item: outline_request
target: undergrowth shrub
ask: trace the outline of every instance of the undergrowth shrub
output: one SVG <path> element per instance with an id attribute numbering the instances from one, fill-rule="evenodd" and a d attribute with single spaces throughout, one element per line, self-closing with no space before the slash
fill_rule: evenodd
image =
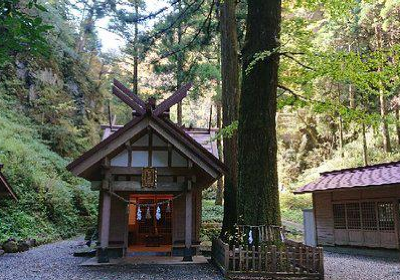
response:
<path id="1" fill-rule="evenodd" d="M 67 161 L 53 151 L 37 136 L 39 127 L 34 124 L 18 110 L 9 110 L 16 107 L 12 99 L 0 98 L 0 162 L 4 164 L 3 172 L 18 197 L 18 202 L 3 199 L 0 203 L 0 242 L 10 238 L 24 239 L 29 238 L 35 238 L 41 243 L 60 238 L 66 238 L 83 231 L 86 225 L 94 223 L 96 216 L 97 194 L 91 191 L 88 183 L 75 177 L 66 170 Z"/>

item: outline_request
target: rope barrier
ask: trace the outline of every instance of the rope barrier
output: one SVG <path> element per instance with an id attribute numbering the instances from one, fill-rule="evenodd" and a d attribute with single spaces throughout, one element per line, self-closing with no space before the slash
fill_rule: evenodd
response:
<path id="1" fill-rule="evenodd" d="M 154 203 L 144 203 L 146 204 L 138 203 L 134 202 L 126 199 L 112 191 L 109 190 L 108 193 L 113 196 L 117 198 L 127 204 L 132 204 L 141 207 L 152 207 L 159 206 L 165 204 L 171 203 L 174 200 L 182 196 L 184 193 L 179 194 L 170 199 L 165 200 L 165 201 Z"/>

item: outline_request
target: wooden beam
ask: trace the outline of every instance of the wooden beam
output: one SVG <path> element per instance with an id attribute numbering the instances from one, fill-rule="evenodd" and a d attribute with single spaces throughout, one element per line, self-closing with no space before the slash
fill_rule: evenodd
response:
<path id="1" fill-rule="evenodd" d="M 187 91 L 191 88 L 192 84 L 188 83 L 182 87 L 159 105 L 156 108 L 153 112 L 153 116 L 158 116 L 170 108 L 174 105 L 178 103 L 184 98 L 187 96 Z"/>
<path id="2" fill-rule="evenodd" d="M 148 146 L 133 146 L 131 147 L 132 151 L 146 151 L 150 150 Z M 153 145 L 152 150 L 155 151 L 168 151 L 168 147 L 167 146 L 163 147 L 165 146 L 158 146 L 154 147 Z"/>
<path id="3" fill-rule="evenodd" d="M 127 88 L 120 82 L 118 80 L 114 79 L 114 85 L 123 92 L 127 95 L 135 102 L 142 107 L 145 108 L 146 105 L 144 101 L 142 100 L 135 94 Z"/>
<path id="4" fill-rule="evenodd" d="M 171 144 L 169 142 L 168 144 L 168 148 L 167 146 L 168 152 L 168 167 L 172 167 L 172 151 L 173 149 Z"/>
<path id="5" fill-rule="evenodd" d="M 218 178 L 219 174 L 205 162 L 201 159 L 200 159 L 198 155 L 191 151 L 185 144 L 181 144 L 178 140 L 170 135 L 161 127 L 155 122 L 151 120 L 150 119 L 150 124 L 154 130 L 170 143 L 177 149 L 175 150 L 181 151 L 181 153 L 185 154 L 186 157 L 190 159 L 194 162 L 214 178 Z"/>
<path id="6" fill-rule="evenodd" d="M 132 138 L 138 134 L 147 127 L 148 123 L 148 119 L 143 119 L 133 127 L 125 132 L 119 137 L 112 142 L 106 145 L 91 155 L 86 159 L 69 170 L 76 175 L 80 175 L 90 167 L 94 165 L 107 155 L 114 151 L 114 150 L 123 145 Z M 111 137 L 114 135 L 110 136 Z"/>
<path id="7" fill-rule="evenodd" d="M 114 86 L 112 88 L 112 93 L 118 97 L 122 101 L 129 106 L 138 113 L 142 115 L 146 113 L 145 109 L 144 109 L 130 98 L 130 97 L 125 94 L 118 88 Z"/>
<path id="8" fill-rule="evenodd" d="M 130 140 L 129 142 L 128 140 L 125 144 L 126 148 L 128 152 L 128 167 L 131 167 L 132 165 L 132 148 Z"/>
<path id="9" fill-rule="evenodd" d="M 148 166 L 152 167 L 152 153 L 153 155 L 152 150 L 153 152 L 152 147 L 153 135 L 152 128 L 151 130 L 148 126 Z"/>
<path id="10" fill-rule="evenodd" d="M 192 218 L 193 214 L 192 189 L 192 182 L 189 180 L 187 183 L 187 189 L 185 193 L 186 200 L 185 207 L 185 249 L 184 254 L 183 261 L 193 261 L 192 256 Z"/>
<path id="11" fill-rule="evenodd" d="M 157 170 L 157 175 L 160 176 L 181 176 L 190 177 L 194 175 L 195 171 L 192 169 L 184 167 L 158 167 Z M 143 171 L 144 170 L 140 167 L 111 167 L 110 170 L 113 175 L 141 175 Z"/>
<path id="12" fill-rule="evenodd" d="M 171 183 L 162 182 L 162 183 L 158 182 L 156 188 L 142 188 L 141 184 L 140 182 L 132 181 L 114 181 L 111 183 L 111 187 L 113 191 L 146 192 L 177 192 L 184 191 L 185 187 L 185 183 L 175 183 L 171 182 Z"/>

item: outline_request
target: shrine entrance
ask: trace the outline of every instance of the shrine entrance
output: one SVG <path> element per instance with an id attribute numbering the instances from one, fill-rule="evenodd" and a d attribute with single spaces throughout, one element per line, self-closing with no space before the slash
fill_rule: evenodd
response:
<path id="1" fill-rule="evenodd" d="M 128 226 L 128 243 L 129 247 L 128 251 L 133 252 L 171 252 L 172 248 L 172 210 L 173 212 L 172 201 L 173 195 L 157 194 L 142 194 L 140 195 L 131 195 L 130 198 Z"/>

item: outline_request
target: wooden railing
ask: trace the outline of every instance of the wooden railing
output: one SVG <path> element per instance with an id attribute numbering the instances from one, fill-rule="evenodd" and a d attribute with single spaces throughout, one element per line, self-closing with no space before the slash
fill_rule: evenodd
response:
<path id="1" fill-rule="evenodd" d="M 285 240 L 279 245 L 259 245 L 261 246 L 239 245 L 230 246 L 219 239 L 213 240 L 212 256 L 213 260 L 225 275 L 232 279 L 237 278 L 244 277 L 248 279 L 260 277 L 275 279 L 285 278 L 320 279 L 324 278 L 323 248 L 313 247 L 289 240 Z"/>

